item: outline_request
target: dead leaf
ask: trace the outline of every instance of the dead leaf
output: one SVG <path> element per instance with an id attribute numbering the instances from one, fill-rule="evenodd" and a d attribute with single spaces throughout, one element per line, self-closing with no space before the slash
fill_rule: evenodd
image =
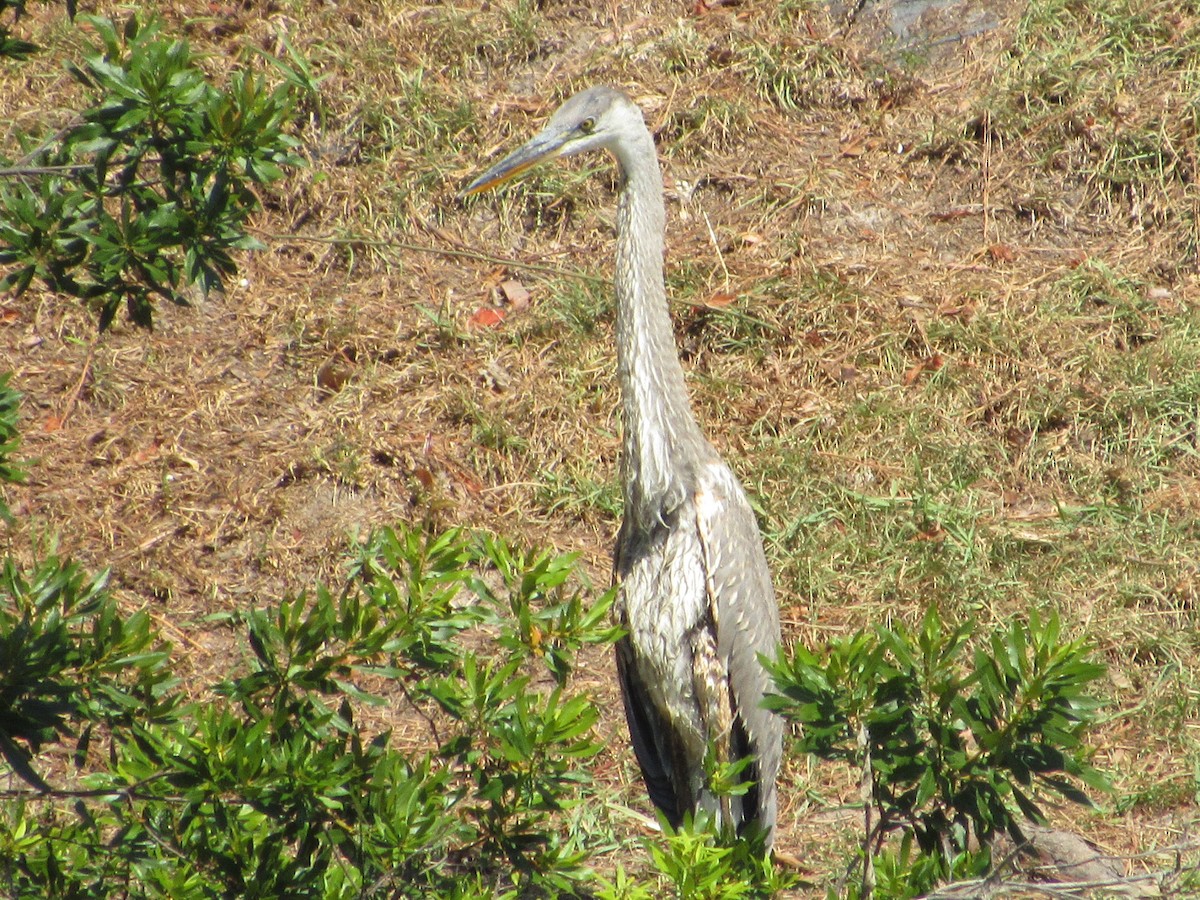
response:
<path id="1" fill-rule="evenodd" d="M 842 362 L 822 362 L 821 367 L 827 376 L 836 383 L 843 384 L 850 383 L 858 377 L 858 373 L 856 367 L 848 363 Z"/>
<path id="2" fill-rule="evenodd" d="M 941 368 L 943 364 L 943 360 L 940 354 L 934 354 L 923 359 L 910 368 L 905 375 L 902 382 L 906 386 L 912 386 L 924 372 L 936 371 Z"/>
<path id="3" fill-rule="evenodd" d="M 43 427 L 43 431 L 48 433 L 55 432 L 61 429 L 63 425 L 63 417 L 52 415 L 45 420 Z"/>
<path id="4" fill-rule="evenodd" d="M 434 487 L 435 481 L 434 477 L 430 470 L 424 467 L 418 467 L 414 470 L 413 474 L 421 485 L 424 490 L 428 491 L 432 491 Z"/>
<path id="5" fill-rule="evenodd" d="M 162 445 L 162 441 L 161 436 L 156 435 L 149 445 L 141 450 L 133 454 L 130 461 L 134 463 L 142 463 L 155 456 Z"/>
<path id="6" fill-rule="evenodd" d="M 502 323 L 505 317 L 505 311 L 491 307 L 482 307 L 472 314 L 468 320 L 470 325 L 481 328 L 488 327 L 497 327 Z"/>
<path id="7" fill-rule="evenodd" d="M 529 291 L 517 280 L 507 280 L 498 285 L 506 303 L 515 311 L 520 311 L 529 306 L 531 296 Z"/>
<path id="8" fill-rule="evenodd" d="M 994 244 L 988 247 L 987 253 L 992 260 L 998 262 L 1011 262 L 1015 260 L 1016 254 L 1012 248 L 1004 244 Z"/>
<path id="9" fill-rule="evenodd" d="M 332 354 L 320 367 L 317 374 L 317 379 L 318 392 L 325 398 L 337 394 L 353 374 L 356 352 L 353 347 L 344 347 Z"/>
<path id="10" fill-rule="evenodd" d="M 726 307 L 733 303 L 737 298 L 737 294 L 725 293 L 713 293 L 705 302 L 706 307 L 717 309 Z"/>

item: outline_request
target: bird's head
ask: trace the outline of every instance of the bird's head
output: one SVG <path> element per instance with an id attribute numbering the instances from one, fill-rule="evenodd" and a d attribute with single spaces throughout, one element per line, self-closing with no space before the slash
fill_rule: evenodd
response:
<path id="1" fill-rule="evenodd" d="M 470 196 L 495 187 L 517 177 L 538 163 L 558 157 L 599 149 L 607 149 L 615 153 L 622 144 L 634 140 L 646 131 L 640 108 L 621 91 L 605 86 L 596 86 L 572 96 L 551 117 L 544 129 L 532 139 L 474 180 L 459 195 Z"/>

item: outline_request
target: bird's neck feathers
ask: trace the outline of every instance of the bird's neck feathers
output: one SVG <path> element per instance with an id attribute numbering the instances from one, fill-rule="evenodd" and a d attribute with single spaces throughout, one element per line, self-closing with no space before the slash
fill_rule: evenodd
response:
<path id="1" fill-rule="evenodd" d="M 690 476 L 707 446 L 691 411 L 668 310 L 663 275 L 665 215 L 661 175 L 652 138 L 647 130 L 634 141 L 626 141 L 616 153 L 620 164 L 622 185 L 618 206 L 616 268 L 617 317 L 616 324 L 618 375 L 624 415 L 625 514 L 648 529 L 685 500 Z"/>

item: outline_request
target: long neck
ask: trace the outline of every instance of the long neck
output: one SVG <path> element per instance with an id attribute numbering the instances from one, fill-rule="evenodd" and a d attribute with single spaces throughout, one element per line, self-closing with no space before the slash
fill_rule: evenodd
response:
<path id="1" fill-rule="evenodd" d="M 617 219 L 615 286 L 617 298 L 616 334 L 618 373 L 624 416 L 625 514 L 636 522 L 648 526 L 684 499 L 687 465 L 695 461 L 705 443 L 691 411 L 668 310 L 663 277 L 663 237 L 665 222 L 661 175 L 651 137 L 647 130 L 635 141 L 627 141 L 617 151 L 622 177 Z"/>

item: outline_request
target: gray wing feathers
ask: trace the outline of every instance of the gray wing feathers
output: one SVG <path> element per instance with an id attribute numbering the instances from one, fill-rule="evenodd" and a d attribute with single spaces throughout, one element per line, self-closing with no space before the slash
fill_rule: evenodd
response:
<path id="1" fill-rule="evenodd" d="M 779 614 L 756 520 L 737 480 L 723 463 L 711 465 L 700 482 L 696 505 L 697 527 L 704 549 L 710 600 L 716 625 L 718 651 L 728 668 L 734 712 L 745 731 L 751 752 L 757 757 L 758 809 L 745 811 L 773 831 L 776 815 L 776 777 L 781 763 L 783 724 L 779 716 L 760 707 L 762 696 L 771 689 L 770 679 L 758 659 L 759 653 L 774 658 L 780 642 Z"/>

